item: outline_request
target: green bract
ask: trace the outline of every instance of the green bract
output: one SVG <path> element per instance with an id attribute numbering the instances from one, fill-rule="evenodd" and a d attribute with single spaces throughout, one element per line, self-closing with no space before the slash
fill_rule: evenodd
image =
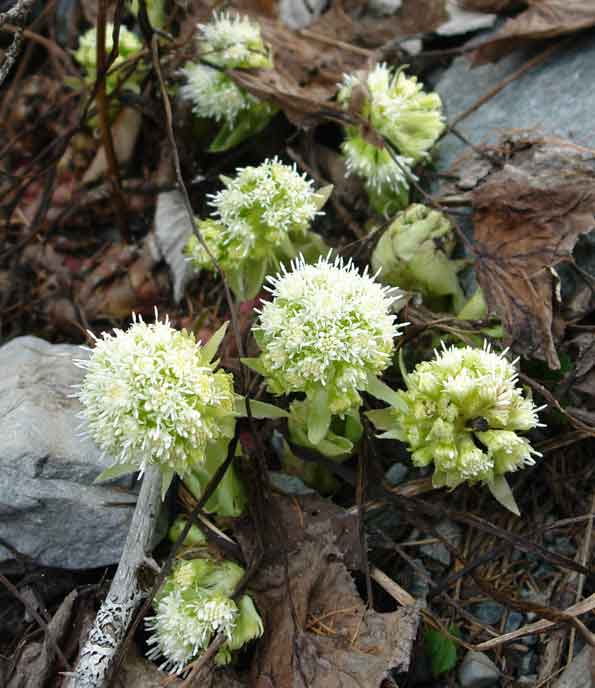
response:
<path id="1" fill-rule="evenodd" d="M 113 71 L 126 60 L 132 57 L 142 50 L 142 42 L 138 37 L 124 26 L 119 27 L 118 54 L 106 77 L 106 90 L 108 94 L 114 91 L 123 76 L 123 71 Z M 97 63 L 96 59 L 97 41 L 97 28 L 91 28 L 80 38 L 78 49 L 72 54 L 84 71 L 84 81 L 89 86 L 93 86 L 97 77 Z M 136 70 L 126 79 L 126 87 L 136 92 L 140 91 L 140 82 L 143 76 L 143 72 L 137 65 Z M 114 25 L 109 22 L 106 26 L 106 59 L 110 55 L 113 45 L 113 35 Z"/>
<path id="2" fill-rule="evenodd" d="M 276 395 L 298 392 L 305 394 L 307 403 L 306 418 L 309 442 L 316 446 L 327 435 L 333 415 L 342 415 L 361 406 L 360 391 L 365 391 L 390 364 L 394 347 L 393 338 L 400 333 L 390 308 L 399 294 L 397 290 L 381 286 L 365 271 L 362 275 L 351 262 L 344 263 L 339 257 L 333 261 L 321 258 L 315 265 L 307 265 L 301 256 L 292 262 L 290 272 L 285 269 L 275 278 L 269 277 L 273 301 L 263 303 L 255 335 L 262 352 L 258 360 L 246 359 L 246 363 L 265 376 L 270 391 Z"/>
<path id="3" fill-rule="evenodd" d="M 348 171 L 363 178 L 370 194 L 370 200 L 378 211 L 388 213 L 400 208 L 406 203 L 409 180 L 413 176 L 411 170 L 413 165 L 428 158 L 428 152 L 444 129 L 441 100 L 437 93 L 425 93 L 415 77 L 407 77 L 402 70 L 394 72 L 385 64 L 378 64 L 369 72 L 346 76 L 338 95 L 339 102 L 348 108 L 356 91 L 358 99 L 364 93 L 365 98 L 358 114 L 372 125 L 373 129 L 387 141 L 387 146 L 377 146 L 356 126 L 346 127 L 346 138 L 342 146 Z M 389 144 L 395 148 L 392 152 L 387 148 Z"/>
<path id="4" fill-rule="evenodd" d="M 215 15 L 210 23 L 198 25 L 197 41 L 201 62 L 188 62 L 182 71 L 186 81 L 181 90 L 181 96 L 192 103 L 193 111 L 199 117 L 212 118 L 223 125 L 210 147 L 210 152 L 221 152 L 236 145 L 249 136 L 263 129 L 278 109 L 274 106 L 259 100 L 235 84 L 225 71 L 229 69 L 241 69 L 272 68 L 271 54 L 262 39 L 259 25 L 245 16 L 223 12 Z"/>
<path id="5" fill-rule="evenodd" d="M 214 208 L 213 219 L 199 220 L 198 225 L 202 236 L 224 273 L 237 297 L 242 301 L 258 295 L 266 274 L 279 267 L 280 262 L 292 259 L 300 252 L 311 259 L 319 256 L 326 248 L 318 236 L 309 231 L 310 224 L 320 212 L 330 193 L 330 187 L 315 192 L 312 181 L 298 173 L 297 168 L 284 164 L 275 158 L 258 166 L 239 169 L 234 178 L 221 177 L 225 188 L 211 197 L 210 205 Z M 215 270 L 212 260 L 197 238 L 193 236 L 186 247 L 186 253 L 191 263 L 198 269 Z"/>
<path id="6" fill-rule="evenodd" d="M 147 14 L 152 27 L 154 28 L 163 29 L 165 25 L 165 11 L 164 6 L 165 0 L 146 0 Z M 131 5 L 131 9 L 134 14 L 138 16 L 139 8 L 139 0 L 132 0 Z"/>
<path id="7" fill-rule="evenodd" d="M 151 635 L 148 642 L 151 647 L 147 656 L 151 659 L 164 658 L 159 667 L 172 673 L 183 674 L 187 665 L 201 654 L 219 632 L 225 635 L 226 641 L 214 658 L 218 664 L 227 664 L 231 659 L 231 652 L 238 649 L 251 640 L 261 636 L 263 632 L 262 621 L 249 595 L 242 595 L 236 603 L 231 597 L 244 574 L 244 569 L 233 562 L 203 558 L 178 563 L 164 584 L 154 602 L 155 616 L 146 618 L 146 626 Z"/>
<path id="8" fill-rule="evenodd" d="M 452 296 L 453 306 L 456 312 L 462 307 L 464 296 L 456 274 L 464 267 L 466 261 L 450 259 L 456 243 L 452 226 L 448 218 L 441 213 L 420 204 L 414 204 L 398 215 L 381 237 L 372 255 L 371 262 L 374 271 L 380 270 L 379 278 L 382 282 L 408 290 L 420 292 L 431 305 L 439 297 Z"/>
<path id="9" fill-rule="evenodd" d="M 104 333 L 97 340 L 89 359 L 76 361 L 78 365 L 86 370 L 86 375 L 77 395 L 83 406 L 82 417 L 89 433 L 103 451 L 114 459 L 117 465 L 101 476 L 105 478 L 138 470 L 143 471 L 150 464 L 157 465 L 163 473 L 164 487 L 168 486 L 174 473 L 183 477 L 195 467 L 204 463 L 215 447 L 226 443 L 234 433 L 236 396 L 234 392 L 232 376 L 222 371 L 214 371 L 215 364 L 211 362 L 220 339 L 220 332 L 213 336 L 211 342 L 203 347 L 187 331 L 177 331 L 170 326 L 169 321 L 147 324 L 135 316 L 132 326 L 126 331 L 115 329 L 114 334 Z"/>
<path id="10" fill-rule="evenodd" d="M 536 407 L 517 385 L 517 373 L 513 363 L 485 347 L 481 349 L 451 347 L 437 353 L 434 360 L 420 363 L 406 379 L 407 389 L 395 392 L 389 400 L 392 407 L 367 414 L 377 427 L 386 431 L 381 437 L 400 440 L 409 444 L 413 463 L 418 466 L 434 465 L 433 485 L 453 488 L 466 481 L 487 483 L 496 497 L 514 511 L 514 501 L 502 478 L 506 473 L 534 463 L 533 455 L 539 455 L 526 439 L 516 434 L 539 426 Z"/>

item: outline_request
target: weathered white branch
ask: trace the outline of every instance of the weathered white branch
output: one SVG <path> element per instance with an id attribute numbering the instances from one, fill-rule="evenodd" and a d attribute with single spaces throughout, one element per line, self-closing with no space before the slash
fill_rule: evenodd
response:
<path id="1" fill-rule="evenodd" d="M 35 0 L 17 0 L 14 6 L 5 12 L 0 14 L 0 27 L 9 22 L 16 24 L 17 26 L 11 45 L 5 55 L 4 61 L 0 66 L 0 85 L 3 83 L 19 55 L 22 46 L 24 25 L 28 15 Z"/>
<path id="2" fill-rule="evenodd" d="M 107 688 L 110 679 L 114 661 L 135 612 L 140 605 L 142 595 L 138 580 L 138 568 L 146 558 L 153 538 L 161 504 L 161 474 L 156 466 L 149 466 L 145 473 L 122 555 L 108 594 L 99 611 L 80 654 L 75 670 L 66 682 L 67 688 Z"/>

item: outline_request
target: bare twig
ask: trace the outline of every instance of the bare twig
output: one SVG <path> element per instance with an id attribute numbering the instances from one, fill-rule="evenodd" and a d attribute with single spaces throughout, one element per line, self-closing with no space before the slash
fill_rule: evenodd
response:
<path id="1" fill-rule="evenodd" d="M 99 0 L 98 8 L 96 58 L 97 68 L 96 98 L 102 143 L 106 156 L 108 167 L 108 175 L 112 189 L 116 216 L 121 236 L 124 241 L 129 242 L 130 238 L 128 227 L 126 205 L 120 182 L 119 171 L 109 119 L 109 106 L 106 88 L 106 74 L 107 70 L 106 53 L 107 0 Z M 117 27 L 114 31 L 114 46 L 117 51 L 118 37 Z"/>
<path id="2" fill-rule="evenodd" d="M 161 474 L 158 466 L 149 466 L 146 470 L 122 555 L 108 594 L 99 611 L 80 654 L 75 670 L 70 681 L 66 681 L 67 688 L 102 688 L 107 686 L 113 671 L 116 657 L 131 621 L 142 600 L 142 595 L 138 579 L 138 569 L 145 560 L 155 532 L 155 527 L 161 504 Z"/>

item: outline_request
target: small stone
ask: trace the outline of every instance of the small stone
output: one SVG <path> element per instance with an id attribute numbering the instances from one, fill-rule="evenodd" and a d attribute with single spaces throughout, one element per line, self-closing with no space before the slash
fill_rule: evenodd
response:
<path id="1" fill-rule="evenodd" d="M 537 684 L 538 680 L 538 674 L 531 674 L 529 675 L 520 677 L 516 682 L 515 685 L 520 688 L 522 687 L 527 688 L 531 688 Z"/>
<path id="2" fill-rule="evenodd" d="M 556 683 L 553 688 L 591 688 L 592 684 L 591 672 L 592 658 L 592 648 L 588 644 L 579 654 L 574 657 L 572 661 L 566 668 Z"/>
<path id="3" fill-rule="evenodd" d="M 533 673 L 536 668 L 537 660 L 536 656 L 534 652 L 528 652 L 522 656 L 519 667 L 521 675 L 529 675 Z"/>
<path id="4" fill-rule="evenodd" d="M 93 480 L 112 463 L 89 438 L 81 436 L 80 402 L 73 397 L 73 385 L 81 383 L 84 373 L 73 364 L 73 358 L 83 358 L 87 354 L 80 347 L 62 344 L 54 345 L 32 336 L 15 338 L 0 348 L 0 506 L 0 539 L 7 547 L 0 546 L 0 562 L 13 560 L 15 550 L 41 565 L 66 569 L 82 569 L 106 566 L 119 561 L 134 506 L 135 495 L 108 484 L 95 485 Z"/>
<path id="5" fill-rule="evenodd" d="M 522 625 L 524 617 L 522 613 L 514 611 L 508 615 L 507 620 L 505 624 L 504 632 L 509 633 L 514 631 L 518 629 Z"/>
<path id="6" fill-rule="evenodd" d="M 474 615 L 481 623 L 494 626 L 498 624 L 504 613 L 504 608 L 498 603 L 491 601 L 487 601 L 476 604 L 472 608 L 472 612 Z"/>
<path id="7" fill-rule="evenodd" d="M 315 491 L 307 486 L 299 477 L 276 471 L 269 471 L 269 478 L 272 485 L 281 492 L 288 495 L 302 495 L 313 494 Z"/>
<path id="8" fill-rule="evenodd" d="M 451 556 L 449 551 L 441 541 L 437 543 L 421 545 L 419 550 L 427 557 L 447 566 L 451 564 Z M 450 521 L 446 520 L 437 525 L 436 530 L 441 536 L 452 544 L 455 548 L 459 548 L 462 538 L 462 532 L 459 525 Z"/>
<path id="9" fill-rule="evenodd" d="M 405 478 L 409 470 L 408 466 L 401 463 L 397 462 L 386 472 L 385 477 L 388 483 L 392 486 L 396 486 L 400 484 Z"/>
<path id="10" fill-rule="evenodd" d="M 413 572 L 413 578 L 409 588 L 410 593 L 417 599 L 426 600 L 430 590 L 428 581 L 429 579 L 422 576 L 415 570 Z M 415 559 L 412 561 L 425 571 L 427 570 L 420 559 Z"/>
<path id="11" fill-rule="evenodd" d="M 521 643 L 522 643 L 530 647 L 534 646 L 538 641 L 538 636 L 533 634 L 532 635 L 528 635 L 522 638 L 521 639 Z"/>
<path id="12" fill-rule="evenodd" d="M 571 538 L 567 537 L 559 537 L 555 539 L 554 548 L 558 554 L 571 558 L 574 558 L 576 551 L 576 547 Z"/>
<path id="13" fill-rule="evenodd" d="M 500 672 L 495 664 L 488 656 L 481 652 L 469 651 L 465 656 L 458 670 L 458 679 L 462 688 L 496 688 L 500 683 Z"/>

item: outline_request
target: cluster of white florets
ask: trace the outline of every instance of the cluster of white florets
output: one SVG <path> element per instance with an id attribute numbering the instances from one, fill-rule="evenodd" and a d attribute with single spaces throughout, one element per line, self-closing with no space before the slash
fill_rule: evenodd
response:
<path id="1" fill-rule="evenodd" d="M 256 337 L 261 349 L 260 365 L 265 372 L 269 387 L 274 394 L 303 392 L 310 397 L 323 387 L 328 391 L 331 414 L 339 414 L 360 404 L 359 390 L 366 390 L 369 377 L 378 375 L 390 365 L 394 346 L 393 339 L 400 332 L 390 308 L 399 294 L 398 290 L 380 285 L 366 270 L 362 275 L 353 264 L 338 258 L 333 261 L 321 259 L 314 265 L 308 265 L 301 259 L 293 261 L 290 272 L 284 269 L 277 277 L 269 278 L 273 300 L 263 304 L 256 329 Z"/>
<path id="2" fill-rule="evenodd" d="M 179 562 L 168 577 L 154 603 L 155 615 L 146 619 L 145 623 L 150 635 L 148 642 L 150 649 L 147 655 L 150 660 L 162 660 L 159 667 L 169 672 L 181 674 L 187 669 L 187 665 L 201 654 L 219 632 L 225 636 L 225 642 L 216 657 L 217 663 L 224 664 L 230 661 L 232 651 L 240 648 L 249 641 L 262 635 L 263 629 L 262 621 L 249 595 L 242 595 L 237 603 L 231 598 L 244 573 L 244 569 L 233 562 L 205 558 Z"/>
<path id="3" fill-rule="evenodd" d="M 425 93 L 415 77 L 407 77 L 402 70 L 394 72 L 385 64 L 377 64 L 369 73 L 345 76 L 339 95 L 339 101 L 348 106 L 355 88 L 363 89 L 368 96 L 360 113 L 387 142 L 395 148 L 391 151 L 386 147 L 377 147 L 364 137 L 358 127 L 348 127 L 343 149 L 348 170 L 362 177 L 374 192 L 408 186 L 412 177 L 411 166 L 428 156 L 428 152 L 444 129 L 440 97 L 435 93 Z"/>
<path id="4" fill-rule="evenodd" d="M 116 329 L 113 334 L 104 333 L 97 340 L 89 359 L 76 361 L 87 372 L 77 395 L 83 406 L 82 418 L 86 421 L 86 429 L 104 452 L 122 464 L 133 465 L 142 472 L 148 464 L 154 464 L 183 476 L 189 467 L 203 461 L 207 443 L 220 438 L 226 431 L 223 423 L 233 415 L 234 394 L 232 376 L 222 371 L 215 372 L 192 334 L 173 329 L 167 321 L 147 324 L 135 317 L 133 325 L 126 331 Z"/>
<path id="5" fill-rule="evenodd" d="M 163 658 L 159 665 L 162 670 L 178 674 L 207 647 L 211 639 L 221 631 L 229 641 L 235 627 L 238 610 L 233 600 L 223 595 L 209 595 L 198 593 L 190 588 L 175 589 L 161 597 L 155 606 L 156 614 L 152 617 L 147 617 L 146 627 L 150 634 L 148 642 L 150 649 L 146 656 L 152 660 Z"/>
<path id="6" fill-rule="evenodd" d="M 264 161 L 260 166 L 240 168 L 234 178 L 222 177 L 225 188 L 211 196 L 210 204 L 213 208 L 214 221 L 205 221 L 203 236 L 223 269 L 233 269 L 244 259 L 258 260 L 271 257 L 280 245 L 291 240 L 291 235 L 307 233 L 310 224 L 316 216 L 322 214 L 319 209 L 323 200 L 314 188 L 313 181 L 304 174 L 300 174 L 295 165 L 289 166 L 276 158 Z M 189 259 L 198 267 L 212 269 L 210 258 L 198 241 L 192 241 L 188 250 Z"/>
<path id="7" fill-rule="evenodd" d="M 233 125 L 241 112 L 256 108 L 263 108 L 263 113 L 269 107 L 236 85 L 224 70 L 229 69 L 264 68 L 272 65 L 270 55 L 261 37 L 260 26 L 247 17 L 224 12 L 215 15 L 209 23 L 198 25 L 197 40 L 201 62 L 187 64 L 182 71 L 186 81 L 180 91 L 183 98 L 190 101 L 197 116 L 211 118 Z"/>
<path id="8" fill-rule="evenodd" d="M 534 463 L 533 456 L 538 454 L 526 439 L 515 433 L 530 430 L 539 425 L 537 414 L 539 410 L 517 384 L 517 374 L 514 363 L 509 362 L 503 354 L 495 354 L 487 345 L 482 349 L 468 347 L 458 348 L 444 348 L 433 360 L 420 363 L 406 379 L 407 389 L 398 391 L 392 410 L 392 419 L 383 425 L 384 437 L 402 440 L 410 446 L 413 463 L 418 466 L 435 465 L 434 486 L 455 487 L 464 481 L 489 483 L 506 473 Z"/>
<path id="9" fill-rule="evenodd" d="M 224 68 L 248 68 L 265 67 L 269 65 L 270 59 L 269 52 L 264 45 L 259 24 L 253 21 L 246 15 L 242 15 L 226 12 L 221 12 L 214 15 L 212 21 L 197 26 L 197 37 L 201 58 L 206 61 Z"/>
<path id="10" fill-rule="evenodd" d="M 188 63 L 182 71 L 186 81 L 180 90 L 181 96 L 192 103 L 193 112 L 198 116 L 233 123 L 241 112 L 253 106 L 258 103 L 257 99 L 241 89 L 223 72 L 209 67 L 202 64 Z"/>

